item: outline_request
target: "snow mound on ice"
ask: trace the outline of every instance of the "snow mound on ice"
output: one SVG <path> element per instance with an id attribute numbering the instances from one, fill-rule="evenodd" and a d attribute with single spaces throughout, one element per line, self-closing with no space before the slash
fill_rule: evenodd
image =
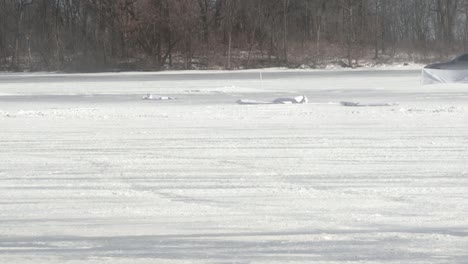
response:
<path id="1" fill-rule="evenodd" d="M 302 95 L 300 96 L 290 97 L 278 98 L 272 101 L 261 101 L 246 99 L 241 99 L 237 101 L 238 104 L 249 105 L 268 104 L 304 104 L 308 102 L 308 98 L 306 96 Z"/>
<path id="2" fill-rule="evenodd" d="M 148 94 L 142 97 L 143 100 L 175 100 L 178 98 L 167 96 L 161 96 L 150 94 Z"/>

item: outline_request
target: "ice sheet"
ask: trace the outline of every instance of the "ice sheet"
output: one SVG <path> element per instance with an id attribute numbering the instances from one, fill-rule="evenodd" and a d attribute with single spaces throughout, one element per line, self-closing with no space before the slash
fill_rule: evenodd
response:
<path id="1" fill-rule="evenodd" d="M 468 259 L 468 152 L 468 89 L 462 85 L 420 86 L 420 70 L 394 71 L 279 72 L 266 73 L 260 82 L 259 72 L 158 74 L 70 75 L 51 74 L 25 78 L 20 74 L 1 74 L 0 79 L 0 223 L 0 262 L 6 263 L 351 263 L 466 263 Z M 237 99 L 270 100 L 304 93 L 310 102 L 302 105 L 236 105 Z M 400 105 L 384 107 L 342 107 L 340 101 L 363 102 L 396 102 Z M 179 100 L 158 101 L 140 100 L 147 93 L 175 97 Z"/>

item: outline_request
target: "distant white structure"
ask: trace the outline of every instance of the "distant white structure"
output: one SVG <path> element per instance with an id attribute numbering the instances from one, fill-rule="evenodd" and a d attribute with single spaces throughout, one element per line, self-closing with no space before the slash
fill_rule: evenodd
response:
<path id="1" fill-rule="evenodd" d="M 456 70 L 440 69 L 436 69 L 424 68 L 422 71 L 422 84 L 425 85 L 431 84 L 454 83 L 468 83 L 468 69 L 464 70 Z"/>
<path id="2" fill-rule="evenodd" d="M 431 64 L 424 67 L 422 71 L 422 85 L 430 84 L 451 83 L 468 83 L 468 53 L 459 56 L 448 62 Z"/>

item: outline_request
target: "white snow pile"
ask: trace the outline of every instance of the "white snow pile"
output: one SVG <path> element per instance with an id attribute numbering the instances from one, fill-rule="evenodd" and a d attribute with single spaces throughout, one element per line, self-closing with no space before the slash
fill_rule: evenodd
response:
<path id="1" fill-rule="evenodd" d="M 178 98 L 167 96 L 160 96 L 151 94 L 147 94 L 141 98 L 144 100 L 154 100 L 158 101 L 171 100 L 175 100 Z"/>
<path id="2" fill-rule="evenodd" d="M 5 111 L 0 111 L 0 116 L 3 117 L 11 117 L 11 114 L 9 112 Z"/>
<path id="3" fill-rule="evenodd" d="M 272 101 L 262 101 L 246 99 L 241 99 L 236 102 L 239 104 L 248 105 L 267 104 L 305 104 L 308 102 L 308 98 L 303 95 L 299 95 L 301 96 L 290 97 L 278 98 Z"/>

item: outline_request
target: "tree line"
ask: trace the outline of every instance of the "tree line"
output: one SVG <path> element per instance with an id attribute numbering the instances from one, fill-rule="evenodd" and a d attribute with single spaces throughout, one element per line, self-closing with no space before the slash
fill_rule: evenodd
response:
<path id="1" fill-rule="evenodd" d="M 403 54 L 410 60 L 447 56 L 468 49 L 468 0 L 0 0 L 0 70 L 54 70 L 77 71 L 189 69 L 220 68 L 229 69 L 274 66 L 293 66 L 303 64 L 313 66 L 332 61 L 340 62 L 344 66 L 357 66 L 362 59 L 388 59 Z"/>

